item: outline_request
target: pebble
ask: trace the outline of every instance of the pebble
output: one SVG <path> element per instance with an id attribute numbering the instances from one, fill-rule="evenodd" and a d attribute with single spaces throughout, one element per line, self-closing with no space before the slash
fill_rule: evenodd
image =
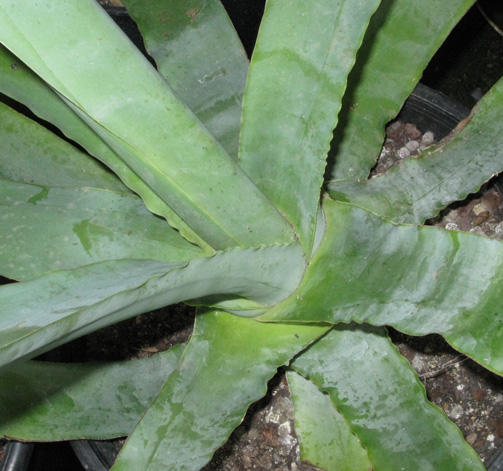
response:
<path id="1" fill-rule="evenodd" d="M 458 404 L 456 404 L 452 409 L 448 415 L 451 419 L 458 419 L 463 413 L 464 412 L 462 406 Z"/>
<path id="2" fill-rule="evenodd" d="M 433 132 L 429 131 L 428 131 L 424 133 L 421 140 L 423 144 L 427 146 L 432 144 L 434 141 L 435 140 Z"/>
<path id="3" fill-rule="evenodd" d="M 403 130 L 402 128 L 403 124 L 399 121 L 396 121 L 392 123 L 386 128 L 386 133 L 388 137 L 394 139 L 398 139 L 401 134 L 402 134 Z"/>
<path id="4" fill-rule="evenodd" d="M 466 437 L 466 442 L 472 446 L 477 440 L 477 435 L 476 433 L 472 433 Z"/>
<path id="5" fill-rule="evenodd" d="M 459 228 L 457 224 L 452 222 L 448 222 L 445 226 L 445 229 L 453 231 L 455 231 L 459 230 Z"/>
<path id="6" fill-rule="evenodd" d="M 500 222 L 500 223 L 496 225 L 494 230 L 497 237 L 499 238 L 503 237 L 503 222 Z"/>
<path id="7" fill-rule="evenodd" d="M 398 152 L 399 157 L 402 159 L 404 159 L 410 156 L 411 152 L 410 151 L 407 147 L 403 146 L 405 147 L 400 148 Z"/>
<path id="8" fill-rule="evenodd" d="M 405 132 L 409 138 L 413 140 L 419 138 L 421 135 L 421 133 L 415 125 L 410 123 L 406 123 L 405 126 Z"/>
<path id="9" fill-rule="evenodd" d="M 408 142 L 405 147 L 411 152 L 415 152 L 420 146 L 419 142 L 416 140 L 412 140 Z"/>
<path id="10" fill-rule="evenodd" d="M 426 365 L 423 359 L 419 355 L 415 355 L 411 362 L 412 366 L 415 370 L 419 372 L 423 371 L 426 367 Z"/>
<path id="11" fill-rule="evenodd" d="M 473 228 L 468 232 L 475 234 L 480 235 L 485 235 L 484 232 L 481 227 L 478 226 Z"/>

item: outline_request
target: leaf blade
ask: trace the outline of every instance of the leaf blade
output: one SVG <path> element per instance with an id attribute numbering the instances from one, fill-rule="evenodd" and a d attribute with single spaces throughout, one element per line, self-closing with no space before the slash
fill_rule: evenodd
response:
<path id="1" fill-rule="evenodd" d="M 215 252 L 211 248 L 166 205 L 131 169 L 120 160 L 119 156 L 90 129 L 65 103 L 57 93 L 13 55 L 2 45 L 0 45 L 0 88 L 3 93 L 29 108 L 39 117 L 56 126 L 68 137 L 79 144 L 93 156 L 115 172 L 118 177 L 130 188 L 141 196 L 147 207 L 154 213 L 162 216 L 188 240 L 204 249 L 208 255 Z"/>
<path id="2" fill-rule="evenodd" d="M 393 345 L 382 329 L 352 325 L 337 326 L 293 362 L 293 368 L 310 378 L 320 389 L 328 392 L 332 401 L 345 417 L 351 428 L 366 448 L 375 470 L 460 470 L 485 470 L 482 462 L 474 451 L 464 440 L 461 433 L 440 409 L 427 401 L 425 390 L 414 371 Z"/>
<path id="3" fill-rule="evenodd" d="M 300 445 L 301 459 L 307 460 L 315 466 L 327 471 L 369 471 L 371 466 L 367 453 L 353 434 L 344 419 L 331 402 L 329 396 L 321 392 L 313 382 L 294 371 L 287 371 L 288 384 L 294 405 L 295 413 L 295 432 Z"/>
<path id="4" fill-rule="evenodd" d="M 132 430 L 159 390 L 167 377 L 176 369 L 183 350 L 179 345 L 167 351 L 144 359 L 122 362 L 69 364 L 29 361 L 17 366 L 15 370 L 0 374 L 0 433 L 8 438 L 29 441 L 55 441 L 86 438 L 91 439 L 108 439 L 128 435 Z"/>
<path id="5" fill-rule="evenodd" d="M 201 120 L 232 157 L 237 158 L 239 139 L 241 112 L 241 106 L 249 63 L 246 54 L 230 20 L 220 1 L 204 1 L 196 7 L 189 1 L 167 1 L 157 0 L 149 3 L 147 8 L 142 0 L 126 0 L 124 4 L 142 32 L 147 52 L 156 62 L 159 71 L 178 95 Z"/>
<path id="6" fill-rule="evenodd" d="M 376 325 L 390 325 L 412 336 L 438 332 L 454 347 L 492 371 L 503 374 L 503 313 L 501 309 L 503 266 L 503 245 L 500 241 L 465 233 L 459 233 L 434 227 L 403 226 L 392 224 L 352 205 L 324 200 L 324 210 L 328 221 L 324 240 L 313 258 L 301 284 L 294 294 L 264 315 L 261 319 L 300 322 L 364 322 Z"/>
<path id="7" fill-rule="evenodd" d="M 503 169 L 500 151 L 502 144 L 503 126 L 499 118 L 503 107 L 503 80 L 500 80 L 478 104 L 472 117 L 443 141 L 431 149 L 426 150 L 418 159 L 407 159 L 400 165 L 385 174 L 362 183 L 346 182 L 334 182 L 329 185 L 329 193 L 335 199 L 351 202 L 396 222 L 421 224 L 452 202 L 463 200 L 468 193 L 477 192 L 482 184 Z"/>
<path id="8" fill-rule="evenodd" d="M 253 55 L 244 98 L 239 163 L 256 184 L 286 216 L 295 228 L 306 253 L 310 253 L 313 240 L 326 156 L 350 69 L 369 19 L 379 2 L 371 0 L 356 3 L 343 0 L 328 0 L 319 2 L 268 1 Z"/>
<path id="9" fill-rule="evenodd" d="M 22 2 L 2 2 L 0 40 L 58 92 L 65 101 L 121 158 L 179 217 L 214 248 L 224 249 L 230 246 L 255 246 L 266 243 L 285 243 L 293 239 L 293 234 L 287 222 L 242 171 L 191 112 L 171 91 L 164 80 L 115 25 L 95 2 L 59 1 L 30 5 L 33 15 L 24 15 L 27 5 Z M 64 44 L 67 37 L 72 37 L 72 46 L 54 50 L 53 43 Z M 228 203 L 231 199 L 240 204 L 241 211 L 235 213 Z M 90 39 L 88 32 L 89 23 L 99 35 Z M 50 40 L 45 33 L 47 24 L 51 24 Z M 90 82 L 100 86 L 89 87 Z"/>
<path id="10" fill-rule="evenodd" d="M 154 471 L 169 469 L 180 471 L 200 469 L 211 457 L 215 449 L 224 443 L 232 431 L 242 419 L 249 405 L 265 394 L 267 381 L 274 375 L 278 367 L 287 362 L 296 353 L 326 331 L 327 327 L 309 326 L 266 325 L 252 319 L 242 318 L 217 311 L 200 314 L 196 320 L 195 331 L 185 351 L 179 367 L 166 383 L 161 392 L 127 441 L 112 469 L 116 471 L 129 469 Z"/>
<path id="11" fill-rule="evenodd" d="M 288 246 L 279 246 L 256 249 L 234 249 L 219 253 L 212 257 L 171 264 L 147 260 L 119 260 L 97 263 L 70 270 L 58 270 L 29 281 L 0 286 L 0 367 L 36 354 L 98 329 L 136 315 L 182 301 L 210 297 L 212 305 L 241 298 L 255 302 L 252 307 L 264 309 L 289 295 L 300 282 L 305 266 L 302 250 L 298 244 Z M 250 313 L 246 311 L 240 313 L 245 316 L 256 315 L 255 310 Z"/>
<path id="12" fill-rule="evenodd" d="M 108 260 L 125 259 L 154 260 L 170 263 L 181 262 L 205 255 L 198 247 L 189 243 L 163 220 L 156 217 L 146 209 L 143 203 L 136 195 L 86 187 L 59 187 L 6 181 L 0 178 L 0 207 L 2 218 L 0 229 L 0 259 L 2 276 L 17 280 L 29 280 L 53 270 L 74 268 Z"/>
<path id="13" fill-rule="evenodd" d="M 353 181 L 366 180 L 379 155 L 384 139 L 384 125 L 395 117 L 419 80 L 424 69 L 451 30 L 474 2 L 473 0 L 456 0 L 448 3 L 435 1 L 430 2 L 427 8 L 418 9 L 414 3 L 407 0 L 394 1 L 383 1 L 371 21 L 355 64 L 349 78 L 349 86 L 344 99 L 340 119 L 340 125 L 335 131 L 329 161 L 329 180 L 349 179 Z M 423 33 L 427 24 L 428 34 Z"/>

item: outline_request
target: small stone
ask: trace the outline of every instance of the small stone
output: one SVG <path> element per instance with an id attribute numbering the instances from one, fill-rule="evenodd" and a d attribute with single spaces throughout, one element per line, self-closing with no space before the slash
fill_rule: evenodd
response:
<path id="1" fill-rule="evenodd" d="M 475 204 L 473 208 L 473 213 L 478 216 L 480 214 L 486 211 L 486 210 L 483 205 L 479 202 L 480 203 Z"/>
<path id="2" fill-rule="evenodd" d="M 265 428 L 261 430 L 261 432 L 264 438 L 269 442 L 270 442 L 275 438 L 275 434 L 273 429 L 269 428 Z"/>
<path id="3" fill-rule="evenodd" d="M 459 229 L 458 225 L 457 224 L 452 222 L 448 222 L 445 226 L 445 229 L 453 231 L 458 231 Z"/>
<path id="4" fill-rule="evenodd" d="M 451 419 L 458 419 L 463 413 L 464 412 L 462 406 L 458 404 L 456 404 L 451 410 L 448 415 Z"/>
<path id="5" fill-rule="evenodd" d="M 481 235 L 485 235 L 481 227 L 479 226 L 472 228 L 469 232 L 473 234 Z"/>
<path id="6" fill-rule="evenodd" d="M 503 238 L 503 222 L 501 222 L 495 226 L 494 231 L 497 238 Z"/>
<path id="7" fill-rule="evenodd" d="M 426 367 L 424 360 L 421 357 L 417 355 L 415 355 L 411 363 L 413 368 L 417 371 L 420 372 L 422 372 Z"/>
<path id="8" fill-rule="evenodd" d="M 403 132 L 403 123 L 399 121 L 396 121 L 392 123 L 386 128 L 386 134 L 389 138 L 393 139 L 397 139 Z"/>
<path id="9" fill-rule="evenodd" d="M 388 154 L 392 151 L 388 150 L 384 145 L 379 156 L 379 159 L 382 159 L 388 156 Z"/>
<path id="10" fill-rule="evenodd" d="M 411 140 L 406 144 L 406 148 L 411 152 L 414 152 L 418 150 L 420 146 L 419 142 L 416 140 Z"/>
<path id="11" fill-rule="evenodd" d="M 473 446 L 473 445 L 477 440 L 477 435 L 476 433 L 472 433 L 466 437 L 466 440 L 469 445 Z"/>
<path id="12" fill-rule="evenodd" d="M 407 147 L 403 147 L 399 149 L 398 154 L 401 159 L 404 159 L 410 156 L 410 152 L 408 148 Z"/>
<path id="13" fill-rule="evenodd" d="M 408 123 L 406 124 L 405 125 L 405 132 L 409 138 L 414 140 L 415 139 L 419 138 L 421 135 L 421 133 L 414 124 Z"/>
<path id="14" fill-rule="evenodd" d="M 473 224 L 474 226 L 478 226 L 489 219 L 490 215 L 491 214 L 487 211 L 482 211 L 484 212 L 479 213 L 474 220 Z"/>
<path id="15" fill-rule="evenodd" d="M 501 202 L 501 198 L 497 192 L 489 191 L 489 192 L 485 193 L 482 197 L 481 203 L 486 210 L 491 212 L 495 212 L 498 208 Z"/>
<path id="16" fill-rule="evenodd" d="M 472 211 L 475 204 L 475 203 L 476 202 L 472 201 L 466 205 L 462 207 L 458 208 L 458 214 L 462 217 L 468 216 Z"/>
<path id="17" fill-rule="evenodd" d="M 427 146 L 431 145 L 434 141 L 434 134 L 430 131 L 428 131 L 424 133 L 421 140 L 423 144 Z"/>
<path id="18" fill-rule="evenodd" d="M 479 388 L 476 392 L 472 394 L 473 399 L 477 401 L 483 401 L 486 396 L 487 395 L 485 390 L 481 388 Z"/>

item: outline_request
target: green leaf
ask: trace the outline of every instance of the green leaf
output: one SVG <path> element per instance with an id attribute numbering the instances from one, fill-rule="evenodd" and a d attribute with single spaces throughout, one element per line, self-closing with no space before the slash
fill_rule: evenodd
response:
<path id="1" fill-rule="evenodd" d="M 243 247 L 288 242 L 293 238 L 292 230 L 286 221 L 193 114 L 174 94 L 165 81 L 95 2 L 76 0 L 47 0 L 34 4 L 30 2 L 5 0 L 0 3 L 0 41 L 54 88 L 70 107 L 120 156 L 124 163 L 189 225 L 196 232 L 216 250 L 238 245 Z M 54 43 L 68 45 L 63 48 L 53 48 Z M 93 35 L 89 35 L 89 24 L 93 25 Z M 241 207 L 239 212 L 234 211 L 235 206 Z M 30 15 L 26 15 L 26 8 L 30 8 Z"/>
<path id="2" fill-rule="evenodd" d="M 278 367 L 286 363 L 297 353 L 326 332 L 327 327 L 313 326 L 271 325 L 217 311 L 200 314 L 196 319 L 195 329 L 178 368 L 170 377 L 155 400 L 126 443 L 112 469 L 116 471 L 125 470 L 148 471 L 175 470 L 179 471 L 198 470 L 209 461 L 214 451 L 226 441 L 233 429 L 239 425 L 249 405 L 265 394 L 267 382 L 275 373 Z"/>
<path id="3" fill-rule="evenodd" d="M 80 145 L 96 158 L 102 162 L 116 173 L 126 185 L 141 196 L 146 206 L 154 213 L 162 216 L 172 223 L 186 239 L 204 248 L 208 255 L 215 252 L 191 229 L 127 166 L 121 161 L 119 156 L 94 133 L 85 122 L 78 117 L 65 103 L 60 96 L 18 59 L 0 45 L 0 91 L 31 109 L 37 116 L 59 128 L 65 135 Z M 61 172 L 62 177 L 78 171 L 72 164 L 73 159 L 67 162 L 67 169 Z M 93 173 L 97 172 L 98 165 L 92 164 L 93 159 L 88 159 L 90 163 L 82 163 L 83 159 L 79 159 L 79 164 L 87 167 L 94 165 Z M 33 179 L 35 176 L 33 170 L 26 178 Z M 21 142 L 26 142 L 26 136 L 18 137 Z M 41 132 L 32 130 L 35 139 L 36 134 Z M 62 162 L 58 161 L 58 168 L 62 167 Z M 59 146 L 54 142 L 50 146 Z M 32 160 L 30 168 L 35 164 Z M 103 171 L 104 176 L 109 172 Z M 9 161 L 10 166 L 14 163 Z M 109 174 L 108 179 L 112 178 Z"/>
<path id="4" fill-rule="evenodd" d="M 29 441 L 55 441 L 80 438 L 107 439 L 128 435 L 132 430 L 161 388 L 166 379 L 175 369 L 179 362 L 183 349 L 180 344 L 167 351 L 144 359 L 122 362 L 69 364 L 28 361 L 0 374 L 0 434 L 8 438 Z"/>
<path id="5" fill-rule="evenodd" d="M 294 291 L 304 272 L 305 264 L 301 248 L 296 244 L 289 246 L 274 246 L 257 249 L 232 249 L 209 258 L 195 259 L 185 263 L 168 264 L 154 261 L 122 260 L 98 263 L 70 270 L 57 270 L 30 281 L 0 286 L 0 366 L 46 351 L 55 346 L 135 315 L 182 301 L 198 298 L 208 298 L 216 306 L 221 301 L 243 298 L 254 302 L 253 308 L 264 308 L 280 301 Z"/>
<path id="6" fill-rule="evenodd" d="M 503 242 L 467 233 L 460 233 L 435 227 L 400 226 L 388 222 L 352 205 L 325 200 L 324 208 L 327 219 L 327 226 L 324 241 L 311 261 L 301 284 L 294 294 L 263 316 L 264 320 L 303 322 L 365 322 L 376 325 L 390 325 L 405 333 L 416 335 L 439 333 L 454 347 L 496 373 L 503 374 Z"/>
<path id="7" fill-rule="evenodd" d="M 325 162 L 349 72 L 371 15 L 377 7 L 379 0 L 368 0 L 357 2 L 346 0 L 326 0 L 314 2 L 280 1 L 271 0 L 267 3 L 256 46 L 252 58 L 244 99 L 239 161 L 244 170 L 277 207 L 285 214 L 296 230 L 306 253 L 311 253 Z"/>
<path id="8" fill-rule="evenodd" d="M 44 128 L 0 102 L 0 137 L 2 144 L 0 148 L 0 178 L 5 180 L 51 186 L 66 187 L 92 187 L 124 193 L 130 192 L 116 176 L 110 173 L 98 162 Z"/>
<path id="9" fill-rule="evenodd" d="M 3 276 L 19 280 L 31 279 L 53 269 L 71 268 L 105 260 L 125 258 L 152 259 L 168 262 L 184 261 L 204 254 L 199 248 L 189 243 L 165 222 L 148 211 L 141 200 L 133 194 L 112 174 L 96 161 L 42 127 L 0 103 L 0 137 L 2 144 L 0 148 L 0 257 L 0 270 Z"/>
<path id="10" fill-rule="evenodd" d="M 204 0 L 196 5 L 192 0 L 153 0 L 146 3 L 142 0 L 126 0 L 124 4 L 142 32 L 147 52 L 155 59 L 159 71 L 180 98 L 198 117 L 219 141 L 231 156 L 237 159 L 241 118 L 241 106 L 248 69 L 248 58 L 229 18 L 220 1 Z"/>
<path id="11" fill-rule="evenodd" d="M 120 259 L 151 259 L 168 263 L 181 262 L 205 255 L 201 250 L 184 239 L 162 219 L 156 217 L 146 209 L 141 199 L 132 194 L 85 187 L 65 187 L 11 182 L 0 179 L 0 274 L 9 278 L 19 280 L 29 280 L 52 270 L 73 268 L 101 261 Z"/>
<path id="12" fill-rule="evenodd" d="M 422 223 L 452 202 L 462 200 L 470 193 L 478 191 L 481 185 L 491 177 L 503 170 L 501 151 L 503 144 L 503 124 L 501 118 L 503 107 L 503 78 L 486 94 L 476 107 L 474 115 L 465 127 L 461 127 L 437 146 L 427 150 L 418 158 L 409 158 L 383 175 L 369 180 L 363 183 L 343 182 L 334 182 L 329 185 L 329 193 L 333 198 L 351 202 L 366 209 L 396 222 L 411 223 Z"/>
<path id="13" fill-rule="evenodd" d="M 303 375 L 310 378 L 320 390 L 328 392 L 332 401 L 348 422 L 350 427 L 367 450 L 373 468 L 377 471 L 473 471 L 485 469 L 480 459 L 464 440 L 462 434 L 440 409 L 428 402 L 424 388 L 414 371 L 393 345 L 382 329 L 353 325 L 337 326 L 294 361 L 293 367 Z"/>
<path id="14" fill-rule="evenodd" d="M 295 410 L 295 431 L 300 447 L 301 459 L 308 461 L 317 467 L 329 471 L 368 471 L 372 468 L 367 454 L 351 431 L 345 420 L 333 405 L 329 396 L 320 391 L 314 383 L 293 371 L 287 371 L 288 383 Z"/>
<path id="15" fill-rule="evenodd" d="M 409 0 L 384 0 L 372 19 L 357 57 L 356 63 L 348 79 L 348 89 L 344 98 L 338 126 L 335 131 L 329 161 L 329 179 L 334 180 L 344 179 L 365 180 L 374 166 L 384 140 L 384 125 L 397 115 L 404 102 L 417 84 L 426 65 L 456 24 L 474 2 L 473 0 L 430 1 L 419 9 L 417 3 Z"/>

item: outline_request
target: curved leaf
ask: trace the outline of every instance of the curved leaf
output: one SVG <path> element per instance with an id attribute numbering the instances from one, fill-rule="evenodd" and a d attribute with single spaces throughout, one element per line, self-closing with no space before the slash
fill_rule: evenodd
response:
<path id="1" fill-rule="evenodd" d="M 0 88 L 1 92 L 26 106 L 39 117 L 51 123 L 61 130 L 65 135 L 80 145 L 96 158 L 102 162 L 116 173 L 126 185 L 141 196 L 146 206 L 153 212 L 164 217 L 175 226 L 186 239 L 202 247 L 208 255 L 215 252 L 170 209 L 130 168 L 121 161 L 119 157 L 95 132 L 69 108 L 57 93 L 0 44 Z M 60 175 L 68 175 L 72 172 L 79 172 L 76 168 L 72 166 L 73 159 L 67 162 L 68 169 Z M 90 164 L 83 164 L 80 160 L 79 165 L 92 166 L 93 159 L 88 158 Z M 42 131 L 36 132 L 32 130 L 33 138 Z M 35 178 L 32 173 L 26 178 Z M 57 145 L 55 139 L 51 146 Z M 45 166 L 50 162 L 44 161 Z M 58 168 L 62 163 L 58 161 Z M 22 142 L 27 140 L 22 138 Z"/>
<path id="2" fill-rule="evenodd" d="M 204 255 L 199 248 L 189 243 L 165 222 L 148 211 L 141 200 L 124 186 L 119 179 L 109 172 L 98 162 L 29 119 L 0 104 L 0 138 L 2 143 L 0 153 L 0 273 L 12 279 L 23 280 L 33 278 L 53 269 L 72 268 L 100 261 L 124 258 L 153 259 L 168 262 L 184 261 Z"/>
<path id="3" fill-rule="evenodd" d="M 12 182 L 0 179 L 0 274 L 9 278 L 19 280 L 29 280 L 52 270 L 73 268 L 107 260 L 126 259 L 151 259 L 168 263 L 181 262 L 205 255 L 201 250 L 184 239 L 162 219 L 156 217 L 146 209 L 141 199 L 130 193 L 122 193 L 87 187 L 63 187 Z"/>
<path id="4" fill-rule="evenodd" d="M 432 0 L 423 8 L 419 8 L 415 2 L 408 0 L 384 0 L 372 19 L 357 57 L 356 63 L 348 79 L 349 86 L 344 98 L 339 124 L 335 131 L 329 161 L 329 180 L 345 179 L 362 180 L 367 178 L 378 157 L 384 138 L 384 128 L 386 123 L 396 116 L 406 99 L 417 84 L 426 65 L 452 29 L 475 1 L 473 0 L 452 0 L 447 2 L 440 0 Z"/>
<path id="5" fill-rule="evenodd" d="M 301 284 L 294 294 L 264 315 L 263 320 L 303 322 L 348 322 L 352 320 L 379 325 L 390 325 L 403 332 L 415 335 L 439 333 L 455 348 L 471 357 L 492 371 L 503 375 L 503 242 L 467 233 L 460 233 L 435 227 L 398 226 L 351 205 L 325 200 L 324 208 L 327 219 L 325 238 L 309 265 Z"/>
<path id="6" fill-rule="evenodd" d="M 366 448 L 373 467 L 376 471 L 468 471 L 485 470 L 480 459 L 464 440 L 462 434 L 440 409 L 427 401 L 425 391 L 416 374 L 405 359 L 401 356 L 381 329 L 353 325 L 347 326 L 337 326 L 293 362 L 293 368 L 311 379 L 321 391 L 327 391 L 332 401 L 348 422 L 351 429 Z"/>
<path id="7" fill-rule="evenodd" d="M 0 137 L 2 144 L 0 148 L 0 178 L 5 180 L 51 186 L 68 187 L 92 187 L 124 193 L 131 193 L 118 178 L 107 170 L 98 162 L 41 126 L 0 102 Z"/>
<path id="8" fill-rule="evenodd" d="M 267 4 L 252 58 L 244 97 L 239 163 L 255 183 L 286 216 L 295 228 L 306 253 L 310 253 L 315 228 L 325 161 L 349 71 L 354 63 L 355 56 L 370 18 L 380 0 L 367 0 L 356 2 L 348 0 L 328 0 L 309 2 L 270 0 Z"/>
<path id="9" fill-rule="evenodd" d="M 371 465 L 366 452 L 351 431 L 345 420 L 332 403 L 329 396 L 320 391 L 314 383 L 293 371 L 287 371 L 288 383 L 295 410 L 295 431 L 300 447 L 301 459 L 308 461 L 317 467 L 327 471 L 371 471 Z"/>
<path id="10" fill-rule="evenodd" d="M 136 315 L 185 300 L 210 297 L 212 305 L 222 301 L 244 298 L 254 302 L 253 309 L 262 308 L 275 303 L 289 295 L 297 286 L 304 272 L 305 264 L 301 248 L 298 244 L 287 246 L 274 246 L 257 249 L 235 249 L 218 253 L 211 258 L 195 259 L 188 262 L 168 264 L 154 261 L 122 260 L 98 263 L 70 270 L 57 270 L 30 281 L 0 286 L 0 366 L 37 354 L 98 329 Z"/>
<path id="11" fill-rule="evenodd" d="M 143 359 L 123 362 L 70 364 L 29 361 L 16 366 L 16 368 L 0 374 L 0 434 L 8 438 L 29 441 L 54 441 L 83 438 L 106 439 L 128 435 L 132 430 L 161 388 L 166 379 L 177 367 L 183 350 L 180 344 L 167 351 Z"/>
<path id="12" fill-rule="evenodd" d="M 78 114 L 165 203 L 198 234 L 217 250 L 233 246 L 256 246 L 262 244 L 284 243 L 292 240 L 293 234 L 287 222 L 249 179 L 183 103 L 179 101 L 163 79 L 95 2 L 76 0 L 47 0 L 34 4 L 29 2 L 4 0 L 0 4 L 0 41 L 56 90 L 74 112 Z M 52 48 L 53 43 L 65 44 L 72 37 L 71 45 L 63 48 Z M 89 24 L 93 25 L 94 36 L 89 35 Z M 239 213 L 233 210 L 236 205 L 240 207 Z M 50 24 L 51 35 L 46 34 Z M 28 7 L 31 15 L 25 14 Z"/>
<path id="13" fill-rule="evenodd" d="M 481 185 L 494 175 L 502 171 L 503 166 L 501 150 L 503 146 L 503 123 L 501 119 L 503 108 L 503 78 L 488 92 L 478 104 L 473 115 L 437 146 L 427 150 L 418 158 L 409 158 L 386 173 L 362 183 L 347 182 L 334 182 L 329 185 L 329 193 L 335 200 L 348 201 L 396 222 L 407 223 L 422 223 L 452 202 L 462 200 L 470 193 L 479 191 Z"/>
<path id="14" fill-rule="evenodd" d="M 237 158 L 241 117 L 241 106 L 249 63 L 242 45 L 227 14 L 220 1 L 204 0 L 196 5 L 190 0 L 156 0 L 146 3 L 142 0 L 125 0 L 124 4 L 142 32 L 147 52 L 155 59 L 159 71 L 177 94 L 205 125 L 232 157 Z"/>
<path id="15" fill-rule="evenodd" d="M 151 406 L 137 426 L 123 448 L 112 470 L 158 471 L 171 470 L 181 471 L 198 470 L 209 461 L 214 451 L 226 441 L 233 429 L 239 425 L 249 405 L 265 395 L 267 382 L 276 372 L 277 368 L 286 363 L 297 353 L 326 332 L 327 327 L 313 326 L 271 325 L 217 311 L 200 314 L 196 319 L 195 329 L 177 370 L 172 374 Z"/>

